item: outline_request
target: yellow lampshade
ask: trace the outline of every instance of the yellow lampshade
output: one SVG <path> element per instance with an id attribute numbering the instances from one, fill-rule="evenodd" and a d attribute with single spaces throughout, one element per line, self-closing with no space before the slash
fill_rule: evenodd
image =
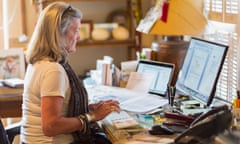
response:
<path id="1" fill-rule="evenodd" d="M 204 33 L 205 27 L 207 24 L 207 19 L 203 16 L 202 11 L 201 0 L 170 0 L 169 3 L 169 7 L 168 11 L 167 22 L 164 22 L 159 19 L 153 26 L 149 33 L 149 34 L 166 35 L 196 35 Z"/>

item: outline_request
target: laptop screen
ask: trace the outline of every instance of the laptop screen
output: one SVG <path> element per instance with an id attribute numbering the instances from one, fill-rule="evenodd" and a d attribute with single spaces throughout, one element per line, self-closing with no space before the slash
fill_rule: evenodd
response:
<path id="1" fill-rule="evenodd" d="M 146 60 L 139 60 L 136 71 L 138 72 L 147 73 L 152 73 L 154 76 L 153 81 L 150 87 L 149 92 L 150 93 L 156 94 L 161 96 L 165 96 L 167 91 L 167 86 L 170 82 L 171 83 L 174 71 L 175 65 L 171 63 L 167 63 L 163 62 Z"/>

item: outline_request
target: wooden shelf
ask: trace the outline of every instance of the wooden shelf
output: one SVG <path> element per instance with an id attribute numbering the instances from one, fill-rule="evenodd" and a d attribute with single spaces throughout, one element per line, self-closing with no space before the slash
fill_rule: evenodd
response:
<path id="1" fill-rule="evenodd" d="M 132 59 L 134 57 L 133 54 L 135 54 L 135 51 L 140 49 L 141 47 L 141 40 L 140 35 L 136 34 L 135 28 L 136 28 L 137 19 L 135 17 L 135 11 L 138 11 L 139 16 L 141 16 L 140 12 L 141 10 L 141 2 L 135 2 L 132 0 L 124 0 L 126 4 L 126 5 L 125 9 L 131 19 L 127 20 L 127 26 L 129 31 L 130 37 L 129 39 L 125 40 L 117 40 L 111 39 L 104 41 L 95 41 L 90 39 L 88 40 L 80 41 L 78 42 L 76 47 L 79 48 L 103 48 L 110 47 L 108 48 L 121 47 L 127 47 L 128 49 L 128 59 Z M 43 0 L 36 0 L 35 3 L 40 8 L 39 11 L 39 12 L 49 4 L 53 2 L 59 1 L 72 2 L 92 2 L 92 4 L 95 2 L 105 2 L 106 4 L 109 2 L 123 2 L 123 0 Z"/>
<path id="2" fill-rule="evenodd" d="M 87 40 L 78 42 L 76 47 L 79 48 L 92 48 L 99 47 L 97 48 L 108 47 L 119 47 L 117 46 L 122 47 L 120 46 L 127 47 L 135 47 L 136 45 L 135 40 L 133 39 L 121 40 L 117 40 L 112 39 L 108 40 L 101 41 Z M 23 43 L 20 42 L 16 39 L 11 39 L 10 42 L 11 47 L 18 48 L 22 48 L 26 49 L 27 47 L 27 42 L 23 42 Z"/>
<path id="3" fill-rule="evenodd" d="M 89 1 L 87 2 L 96 1 L 123 1 L 121 0 L 62 0 L 60 1 L 71 2 L 78 2 Z M 58 1 L 60 0 L 45 0 L 47 1 L 43 1 L 40 3 L 49 2 L 53 2 Z M 37 1 L 33 1 L 36 3 L 38 2 L 39 4 L 39 1 L 35 2 Z"/>
<path id="4" fill-rule="evenodd" d="M 134 39 L 120 40 L 115 40 L 111 39 L 111 40 L 100 41 L 88 40 L 80 42 L 77 43 L 77 48 L 87 48 L 100 47 L 98 48 L 105 47 L 109 47 L 124 46 L 133 47 L 137 44 L 136 43 Z"/>
<path id="5" fill-rule="evenodd" d="M 110 2 L 121 1 L 123 0 L 62 0 L 60 1 L 69 2 Z M 34 3 L 38 5 L 39 3 L 43 5 L 43 7 L 47 7 L 45 6 L 48 5 L 48 4 L 54 2 L 59 1 L 61 0 L 48 0 L 44 1 L 34 1 Z M 127 0 L 129 1 L 131 0 Z"/>

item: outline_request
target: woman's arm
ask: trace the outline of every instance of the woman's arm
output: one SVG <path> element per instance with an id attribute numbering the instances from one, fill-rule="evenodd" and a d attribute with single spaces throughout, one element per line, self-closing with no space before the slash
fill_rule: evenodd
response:
<path id="1" fill-rule="evenodd" d="M 73 132 L 82 128 L 82 123 L 75 117 L 68 118 L 61 115 L 62 111 L 63 99 L 64 101 L 63 97 L 59 96 L 43 96 L 41 100 L 41 108 L 42 114 L 41 112 L 42 118 L 42 125 L 43 133 L 47 136 L 54 136 L 60 134 L 69 133 Z"/>
<path id="2" fill-rule="evenodd" d="M 43 131 L 46 136 L 54 136 L 59 134 L 70 133 L 83 128 L 81 121 L 76 117 L 65 117 L 61 115 L 61 113 L 63 102 L 63 97 L 59 96 L 45 96 L 43 97 L 42 98 L 41 104 L 42 112 L 42 127 Z M 107 100 L 109 101 L 104 101 L 99 104 L 98 105 L 92 112 L 91 110 L 91 114 L 94 115 L 94 119 L 97 121 L 102 119 L 112 112 L 114 111 L 118 112 L 120 111 L 119 104 L 117 101 Z"/>

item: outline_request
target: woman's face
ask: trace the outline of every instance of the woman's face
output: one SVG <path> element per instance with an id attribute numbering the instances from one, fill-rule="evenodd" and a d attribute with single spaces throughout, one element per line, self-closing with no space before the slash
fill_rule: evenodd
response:
<path id="1" fill-rule="evenodd" d="M 66 43 L 67 41 L 67 46 L 66 48 L 69 53 L 77 51 L 76 50 L 76 45 L 79 39 L 80 39 L 79 30 L 81 23 L 80 24 L 80 19 L 78 18 L 73 18 L 69 26 L 65 35 Z"/>

